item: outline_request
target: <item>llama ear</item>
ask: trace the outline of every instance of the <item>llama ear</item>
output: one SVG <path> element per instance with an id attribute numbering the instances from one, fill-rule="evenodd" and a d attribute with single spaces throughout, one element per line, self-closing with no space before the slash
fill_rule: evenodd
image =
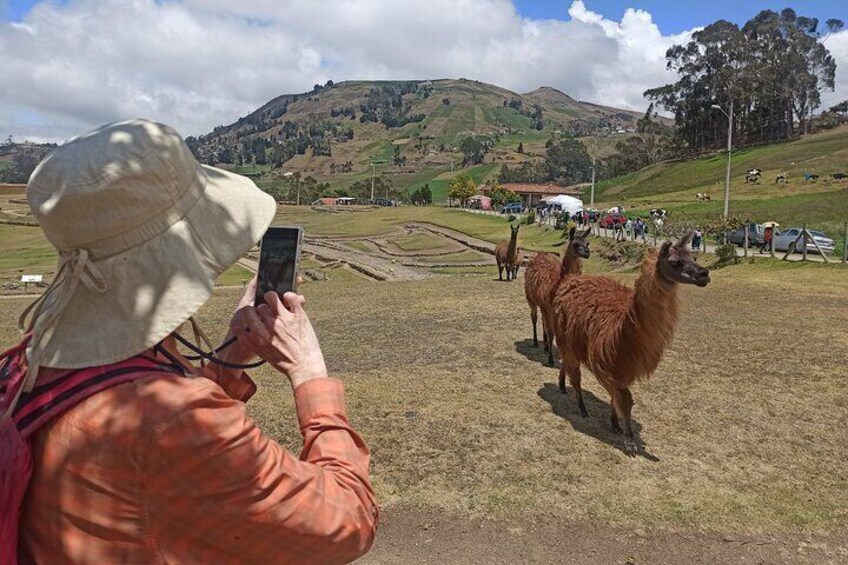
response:
<path id="1" fill-rule="evenodd" d="M 574 239 L 576 231 L 576 226 L 574 226 L 570 228 L 568 237 L 569 239 L 569 241 L 572 241 Z"/>
<path id="2" fill-rule="evenodd" d="M 685 247 L 689 245 L 694 234 L 694 230 L 690 230 L 686 233 L 685 233 L 675 245 L 678 247 Z"/>
<path id="3" fill-rule="evenodd" d="M 591 233 L 591 228 L 587 228 L 583 233 L 581 236 L 583 238 L 587 238 Z"/>
<path id="4" fill-rule="evenodd" d="M 669 254 L 672 244 L 670 241 L 665 241 L 662 245 L 659 252 L 659 257 L 661 260 L 666 258 Z"/>

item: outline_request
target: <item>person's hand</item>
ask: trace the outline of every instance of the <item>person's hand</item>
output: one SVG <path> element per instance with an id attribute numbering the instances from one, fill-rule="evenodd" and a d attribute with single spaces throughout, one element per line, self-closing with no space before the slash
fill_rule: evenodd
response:
<path id="1" fill-rule="evenodd" d="M 217 356 L 227 362 L 237 364 L 247 364 L 257 357 L 257 352 L 249 331 L 260 333 L 264 330 L 264 326 L 254 305 L 254 301 L 257 285 L 257 279 L 255 276 L 246 286 L 245 291 L 238 304 L 230 325 L 230 329 L 227 339 L 235 335 L 238 339 Z M 270 340 L 270 333 L 264 337 Z"/>
<path id="2" fill-rule="evenodd" d="M 263 324 L 263 329 L 253 330 L 252 319 L 250 324 L 251 334 L 250 343 L 254 345 L 258 354 L 276 369 L 288 377 L 293 388 L 309 380 L 327 376 L 327 369 L 315 331 L 303 307 L 306 300 L 303 296 L 290 292 L 284 294 L 282 300 L 276 292 L 268 292 L 265 296 L 265 303 L 255 310 Z"/>

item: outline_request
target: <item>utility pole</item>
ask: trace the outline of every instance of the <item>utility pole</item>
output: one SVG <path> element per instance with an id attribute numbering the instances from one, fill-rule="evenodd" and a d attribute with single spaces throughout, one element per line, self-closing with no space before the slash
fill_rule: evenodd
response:
<path id="1" fill-rule="evenodd" d="M 371 185 L 371 204 L 373 204 L 375 197 L 374 190 L 375 192 L 375 163 L 373 160 L 371 163 L 372 168 Z"/>
<path id="2" fill-rule="evenodd" d="M 371 164 L 372 168 L 371 185 L 371 201 L 373 205 L 375 198 L 375 168 L 377 164 L 383 164 L 389 162 L 385 160 L 372 160 L 370 164 Z"/>
<path id="3" fill-rule="evenodd" d="M 590 200 L 590 207 L 594 207 L 595 182 L 596 176 L 596 166 L 597 144 L 597 128 L 594 133 L 593 144 L 592 173 L 591 185 Z"/>
<path id="4" fill-rule="evenodd" d="M 717 109 L 723 113 L 728 119 L 727 153 L 727 159 L 725 185 L 724 198 L 723 217 L 727 218 L 729 214 L 729 202 L 730 184 L 731 166 L 732 144 L 733 123 L 734 101 L 735 100 L 731 99 L 728 115 L 720 106 L 715 104 L 710 107 L 713 109 Z"/>
<path id="5" fill-rule="evenodd" d="M 299 206 L 300 204 L 300 190 L 299 186 L 300 174 L 298 174 L 296 178 L 296 195 L 297 193 L 296 200 L 296 205 Z"/>

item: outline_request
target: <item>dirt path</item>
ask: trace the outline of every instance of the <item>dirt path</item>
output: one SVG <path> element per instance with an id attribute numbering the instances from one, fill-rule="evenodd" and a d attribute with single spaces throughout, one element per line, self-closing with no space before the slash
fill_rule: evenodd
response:
<path id="1" fill-rule="evenodd" d="M 699 530 L 668 530 L 641 528 L 632 529 L 593 522 L 576 523 L 547 517 L 525 517 L 509 521 L 464 518 L 436 512 L 390 509 L 382 514 L 376 542 L 370 553 L 356 563 L 366 565 L 411 564 L 420 563 L 465 565 L 494 564 L 584 564 L 588 563 L 621 564 L 682 564 L 795 563 L 835 564 L 848 562 L 848 536 L 844 533 L 823 535 L 722 533 Z"/>

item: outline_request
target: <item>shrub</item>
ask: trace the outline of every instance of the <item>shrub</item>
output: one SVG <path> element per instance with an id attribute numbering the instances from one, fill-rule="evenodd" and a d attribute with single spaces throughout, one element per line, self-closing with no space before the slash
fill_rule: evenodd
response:
<path id="1" fill-rule="evenodd" d="M 534 224 L 536 219 L 535 212 L 534 210 L 530 209 L 527 214 L 526 218 L 525 219 L 525 224 L 530 225 Z"/>
<path id="2" fill-rule="evenodd" d="M 510 214 L 507 218 L 508 222 L 511 223 L 515 221 L 516 217 L 514 214 Z"/>
<path id="3" fill-rule="evenodd" d="M 716 258 L 715 262 L 711 265 L 711 268 L 719 268 L 738 263 L 738 259 L 735 246 L 730 244 L 724 244 L 717 246 L 715 252 Z"/>

